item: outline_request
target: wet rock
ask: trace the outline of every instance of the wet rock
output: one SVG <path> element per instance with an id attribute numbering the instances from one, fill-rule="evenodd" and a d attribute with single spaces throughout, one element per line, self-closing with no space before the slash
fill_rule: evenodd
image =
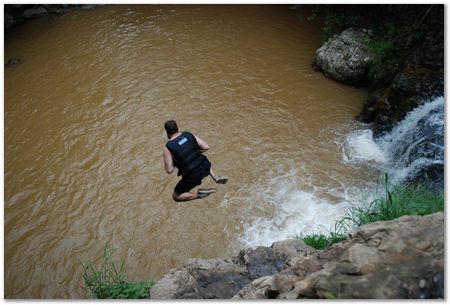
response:
<path id="1" fill-rule="evenodd" d="M 4 15 L 4 26 L 5 30 L 9 30 L 10 29 L 16 25 L 18 21 L 13 17 L 13 15 L 6 13 Z"/>
<path id="2" fill-rule="evenodd" d="M 68 11 L 67 9 L 61 8 L 56 10 L 55 9 L 55 13 L 60 15 L 63 14 L 67 13 Z"/>
<path id="3" fill-rule="evenodd" d="M 386 103 L 386 99 L 390 93 L 390 88 L 382 89 L 373 91 L 368 97 L 366 102 L 363 107 L 362 111 L 354 118 L 364 123 L 370 123 L 374 122 L 376 118 L 380 111 L 380 108 Z"/>
<path id="4" fill-rule="evenodd" d="M 356 118 L 367 123 L 373 123 L 374 136 L 379 136 L 384 133 L 388 132 L 400 121 L 405 117 L 407 113 L 422 103 L 437 97 L 444 95 L 444 35 L 443 31 L 429 33 L 425 38 L 422 44 L 413 51 L 408 57 L 404 65 L 395 76 L 388 86 L 371 92 L 363 109 Z"/>
<path id="5" fill-rule="evenodd" d="M 352 232 L 348 241 L 342 242 L 322 251 L 298 259 L 293 266 L 287 268 L 275 275 L 267 277 L 257 283 L 253 283 L 241 290 L 234 298 L 249 298 L 265 296 L 272 296 L 283 299 L 306 298 L 338 298 L 342 299 L 357 298 L 443 298 L 444 258 L 444 213 L 440 212 L 429 216 L 405 216 L 393 221 L 375 223 L 363 226 Z"/>
<path id="6" fill-rule="evenodd" d="M 15 65 L 20 63 L 21 61 L 19 59 L 11 58 L 13 59 L 9 59 L 6 63 L 5 65 Z"/>
<path id="7" fill-rule="evenodd" d="M 89 4 L 85 4 L 87 5 L 80 5 L 80 9 L 87 10 L 91 10 L 96 8 L 101 5 Z"/>
<path id="8" fill-rule="evenodd" d="M 31 19 L 45 15 L 48 15 L 48 13 L 47 9 L 42 6 L 38 6 L 33 8 L 28 9 L 23 12 L 22 17 L 25 19 Z"/>
<path id="9" fill-rule="evenodd" d="M 373 56 L 365 42 L 365 38 L 368 34 L 367 30 L 350 28 L 341 33 L 340 35 L 336 35 L 331 38 L 316 51 L 315 60 L 313 66 L 318 70 L 322 71 L 328 77 L 344 83 L 356 86 L 362 86 L 367 84 L 367 75 L 370 62 L 373 60 Z"/>
<path id="10" fill-rule="evenodd" d="M 4 6 L 5 18 L 4 22 L 5 30 L 9 30 L 18 24 L 43 16 L 48 15 L 58 15 L 67 13 L 69 10 L 77 8 L 87 10 L 94 9 L 104 4 L 5 4 Z"/>
<path id="11" fill-rule="evenodd" d="M 387 87 L 378 89 L 371 92 L 361 112 L 356 118 L 365 123 L 372 123 L 373 136 L 378 138 L 391 131 L 413 109 L 440 96 L 444 96 L 444 26 L 439 26 L 439 22 L 443 24 L 443 20 L 436 20 L 438 26 L 426 34 L 423 42 L 416 47 L 407 58 L 403 66 L 397 73 Z M 443 147 L 443 134 L 436 133 L 434 126 L 428 126 L 424 123 L 416 140 L 423 138 L 422 143 L 411 150 L 410 164 L 421 157 L 431 160 L 444 160 L 436 157 L 429 154 L 442 153 L 436 148 Z M 442 192 L 444 185 L 444 164 L 431 164 L 421 169 L 408 178 L 407 183 L 420 183 L 425 185 L 434 192 Z M 407 151 L 409 145 L 402 148 Z M 443 6 L 438 8 L 443 11 Z"/>

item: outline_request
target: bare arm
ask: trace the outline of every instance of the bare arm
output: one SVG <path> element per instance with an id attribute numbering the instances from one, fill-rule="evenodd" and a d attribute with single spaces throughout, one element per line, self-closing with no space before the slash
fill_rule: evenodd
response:
<path id="1" fill-rule="evenodd" d="M 164 166 L 167 173 L 167 174 L 171 174 L 175 169 L 174 165 L 173 164 L 173 159 L 172 155 L 168 149 L 166 148 L 168 147 L 164 147 L 163 157 L 164 161 Z"/>
<path id="2" fill-rule="evenodd" d="M 209 150 L 209 146 L 206 141 L 203 140 L 196 135 L 194 135 L 195 138 L 198 144 L 201 149 L 200 151 L 203 153 L 204 152 L 208 150 Z"/>

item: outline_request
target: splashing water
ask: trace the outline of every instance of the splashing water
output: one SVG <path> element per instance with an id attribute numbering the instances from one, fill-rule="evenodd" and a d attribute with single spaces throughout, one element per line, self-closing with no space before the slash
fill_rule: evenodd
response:
<path id="1" fill-rule="evenodd" d="M 407 114 L 405 118 L 394 127 L 392 131 L 377 139 L 373 139 L 373 135 L 371 130 L 366 129 L 353 132 L 347 136 L 343 157 L 344 161 L 350 163 L 355 163 L 367 161 L 373 166 L 388 174 L 392 183 L 401 183 L 409 180 L 413 178 L 421 171 L 431 166 L 444 166 L 444 97 L 439 97 L 416 108 Z"/>
<path id="2" fill-rule="evenodd" d="M 335 143 L 342 148 L 342 162 L 351 167 L 357 167 L 369 165 L 382 173 L 387 172 L 392 183 L 400 183 L 409 179 L 427 167 L 435 165 L 444 166 L 444 97 L 439 97 L 414 109 L 389 133 L 377 139 L 373 139 L 373 134 L 367 125 L 361 125 L 361 129 L 350 132 L 346 137 L 343 144 L 338 138 Z M 241 242 L 248 246 L 269 246 L 275 241 L 293 237 L 297 235 L 306 235 L 314 233 L 326 233 L 332 228 L 334 223 L 344 215 L 347 208 L 361 203 L 362 195 L 370 196 L 375 190 L 377 181 L 369 181 L 365 184 L 359 185 L 347 185 L 325 192 L 318 187 L 312 187 L 313 191 L 300 189 L 301 182 L 283 179 L 272 184 L 264 195 L 270 197 L 274 211 L 272 219 L 261 217 L 245 226 Z M 337 203 L 328 201 L 326 193 L 331 194 L 339 199 Z"/>
<path id="3" fill-rule="evenodd" d="M 412 178 L 422 170 L 432 166 L 444 166 L 444 97 L 439 97 L 431 101 L 416 108 L 412 111 L 389 133 L 377 140 L 379 146 L 386 156 L 388 163 L 387 171 L 393 182 L 400 183 L 408 180 Z"/>

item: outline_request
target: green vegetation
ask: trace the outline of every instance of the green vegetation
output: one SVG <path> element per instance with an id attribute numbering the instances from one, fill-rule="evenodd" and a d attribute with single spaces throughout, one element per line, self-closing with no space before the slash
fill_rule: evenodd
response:
<path id="1" fill-rule="evenodd" d="M 323 249 L 328 247 L 340 241 L 346 240 L 347 236 L 343 234 L 341 234 L 334 232 L 330 232 L 330 233 L 329 237 L 323 234 L 315 234 L 309 235 L 302 237 L 297 237 L 298 239 L 302 239 L 307 245 L 312 247 L 316 249 Z"/>
<path id="2" fill-rule="evenodd" d="M 372 87 L 379 87 L 384 85 L 389 82 L 397 70 L 404 62 L 412 50 L 424 40 L 428 32 L 434 35 L 439 35 L 443 28 L 443 6 L 430 4 L 432 5 L 356 5 L 326 6 L 326 15 L 323 28 L 324 38 L 327 39 L 333 35 L 339 33 L 343 30 L 350 27 L 366 28 L 370 31 L 366 38 L 368 46 L 374 55 L 374 60 L 369 64 L 368 81 Z"/>
<path id="3" fill-rule="evenodd" d="M 444 194 L 435 194 L 422 185 L 397 185 L 395 186 L 390 184 L 387 175 L 385 177 L 384 188 L 382 192 L 377 192 L 374 199 L 369 203 L 364 203 L 358 206 L 347 209 L 345 216 L 336 222 L 333 230 L 329 230 L 329 235 L 319 234 L 315 234 L 304 236 L 296 236 L 296 238 L 301 239 L 308 245 L 317 249 L 322 249 L 340 241 L 345 240 L 348 232 L 357 227 L 362 225 L 379 221 L 385 221 L 395 219 L 405 215 L 427 215 L 444 210 Z"/>
<path id="4" fill-rule="evenodd" d="M 132 282 L 123 273 L 124 261 L 123 259 L 118 270 L 116 264 L 110 260 L 114 250 L 108 248 L 108 244 L 106 244 L 103 253 L 101 263 L 98 269 L 94 268 L 93 264 L 89 262 L 86 264 L 81 263 L 83 270 L 83 279 L 86 287 L 94 297 L 101 299 L 140 299 L 149 297 L 150 288 L 156 284 L 155 280 Z"/>
<path id="5" fill-rule="evenodd" d="M 396 186 L 389 190 L 389 186 L 386 182 L 385 191 L 383 195 L 379 195 L 371 202 L 369 206 L 361 206 L 349 210 L 347 216 L 356 226 L 362 225 L 378 221 L 385 221 L 395 219 L 405 215 L 426 215 L 444 210 L 444 199 L 443 194 L 434 194 L 422 185 L 410 186 Z"/>
<path id="6" fill-rule="evenodd" d="M 311 14 L 307 17 L 299 16 L 300 20 L 311 20 L 318 17 L 324 19 L 323 32 L 323 40 L 326 41 L 334 35 L 339 34 L 344 30 L 351 27 L 368 29 L 366 40 L 367 44 L 374 55 L 374 60 L 370 63 L 367 82 L 372 88 L 378 88 L 388 84 L 397 71 L 402 65 L 410 53 L 428 36 L 443 36 L 444 22 L 444 6 L 437 4 L 421 4 L 417 5 L 403 4 L 383 4 L 379 5 L 357 4 L 342 4 L 338 5 L 323 4 L 319 5 L 293 5 L 290 9 L 299 9 L 304 8 Z"/>

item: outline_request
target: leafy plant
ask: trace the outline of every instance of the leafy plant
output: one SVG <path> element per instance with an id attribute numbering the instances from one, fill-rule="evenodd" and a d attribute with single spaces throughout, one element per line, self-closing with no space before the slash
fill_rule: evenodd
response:
<path id="1" fill-rule="evenodd" d="M 94 268 L 93 264 L 89 262 L 85 264 L 81 263 L 83 270 L 83 279 L 86 287 L 96 298 L 103 299 L 137 299 L 148 298 L 150 294 L 150 288 L 156 284 L 154 280 L 131 282 L 123 273 L 124 259 L 121 261 L 119 269 L 115 263 L 110 261 L 114 250 L 109 248 L 107 243 L 104 248 L 101 263 L 98 268 Z"/>

